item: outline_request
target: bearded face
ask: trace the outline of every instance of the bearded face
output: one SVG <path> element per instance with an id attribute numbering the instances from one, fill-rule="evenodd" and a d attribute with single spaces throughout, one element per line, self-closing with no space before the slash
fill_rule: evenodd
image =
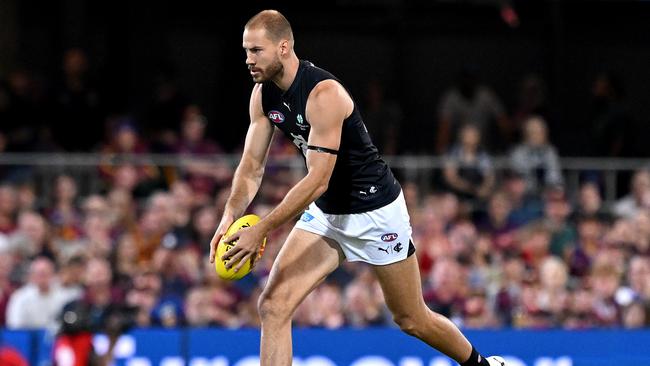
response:
<path id="1" fill-rule="evenodd" d="M 275 78 L 283 72 L 283 65 L 280 59 L 279 53 L 280 47 L 279 42 L 275 42 L 268 37 L 264 29 L 245 29 L 243 37 L 243 47 L 246 52 L 246 62 L 253 81 L 257 83 L 262 83 Z"/>

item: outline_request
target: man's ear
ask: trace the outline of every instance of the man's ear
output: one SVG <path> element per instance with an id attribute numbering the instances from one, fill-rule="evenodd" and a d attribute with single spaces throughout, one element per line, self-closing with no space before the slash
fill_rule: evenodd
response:
<path id="1" fill-rule="evenodd" d="M 280 47 L 281 55 L 286 55 L 289 51 L 289 41 L 287 40 L 282 40 L 280 44 Z"/>

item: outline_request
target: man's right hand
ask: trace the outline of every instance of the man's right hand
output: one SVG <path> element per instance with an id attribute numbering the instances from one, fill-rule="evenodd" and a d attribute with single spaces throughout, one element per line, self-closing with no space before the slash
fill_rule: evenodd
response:
<path id="1" fill-rule="evenodd" d="M 234 217 L 231 215 L 224 214 L 218 227 L 216 230 L 214 235 L 210 243 L 210 263 L 214 263 L 216 253 L 218 244 L 221 239 L 227 230 L 234 221 Z"/>

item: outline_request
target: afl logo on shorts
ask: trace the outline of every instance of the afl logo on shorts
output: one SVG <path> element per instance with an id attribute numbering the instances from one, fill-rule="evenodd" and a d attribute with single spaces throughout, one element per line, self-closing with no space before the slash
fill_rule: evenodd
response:
<path id="1" fill-rule="evenodd" d="M 381 236 L 381 240 L 385 242 L 390 242 L 395 240 L 398 238 L 398 234 L 396 233 L 388 233 Z"/>
<path id="2" fill-rule="evenodd" d="M 283 114 L 280 112 L 275 110 L 271 110 L 268 114 L 269 119 L 275 123 L 279 124 L 280 123 L 284 122 L 285 118 Z"/>

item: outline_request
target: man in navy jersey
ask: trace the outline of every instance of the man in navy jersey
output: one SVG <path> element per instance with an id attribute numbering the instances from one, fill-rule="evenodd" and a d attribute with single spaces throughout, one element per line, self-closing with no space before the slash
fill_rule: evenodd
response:
<path id="1" fill-rule="evenodd" d="M 465 366 L 501 366 L 505 364 L 500 357 L 483 358 L 450 320 L 427 309 L 422 297 L 419 269 L 411 236 L 411 227 L 401 187 L 371 141 L 358 110 L 349 93 L 334 76 L 307 61 L 299 60 L 294 51 L 294 40 L 290 24 L 282 14 L 273 10 L 264 10 L 250 19 L 244 28 L 243 41 L 247 65 L 254 83 L 249 109 L 250 121 L 242 157 L 232 182 L 232 190 L 221 221 L 211 242 L 210 261 L 214 261 L 217 244 L 234 220 L 243 215 L 259 189 L 274 128 L 278 128 L 294 143 L 304 156 L 308 170 L 308 174 L 290 190 L 282 202 L 257 224 L 224 239 L 238 243 L 221 257 L 237 269 L 248 259 L 256 257 L 264 237 L 272 230 L 303 213 L 278 254 L 258 305 L 262 326 L 260 361 L 263 366 L 292 365 L 291 321 L 293 313 L 302 300 L 327 276 L 345 260 L 369 262 L 380 283 L 388 306 L 401 330 L 416 337 Z"/>

